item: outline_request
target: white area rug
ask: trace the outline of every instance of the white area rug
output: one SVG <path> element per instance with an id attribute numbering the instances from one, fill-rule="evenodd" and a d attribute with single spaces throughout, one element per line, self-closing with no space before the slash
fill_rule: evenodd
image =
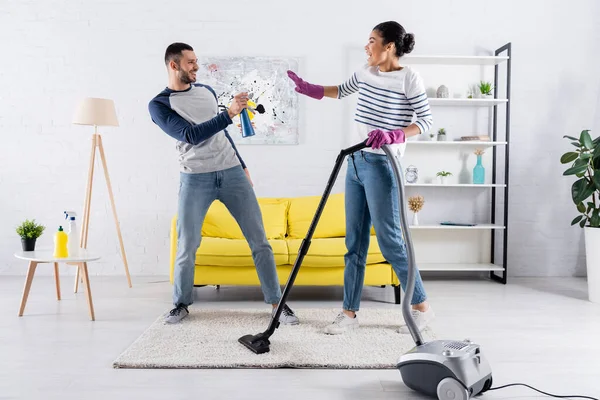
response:
<path id="1" fill-rule="evenodd" d="M 269 309 L 190 309 L 190 315 L 177 325 L 165 325 L 161 315 L 114 363 L 114 368 L 275 368 L 388 369 L 395 368 L 399 356 L 415 346 L 410 335 L 395 332 L 402 318 L 400 306 L 396 309 L 363 309 L 359 314 L 361 328 L 349 334 L 332 336 L 323 333 L 323 328 L 333 321 L 340 309 L 295 309 L 300 321 L 300 326 L 280 326 L 271 337 L 270 353 L 256 355 L 238 342 L 238 338 L 247 334 L 255 334 L 265 331 L 270 320 Z M 428 329 L 422 334 L 426 341 L 434 339 L 432 332 Z"/>

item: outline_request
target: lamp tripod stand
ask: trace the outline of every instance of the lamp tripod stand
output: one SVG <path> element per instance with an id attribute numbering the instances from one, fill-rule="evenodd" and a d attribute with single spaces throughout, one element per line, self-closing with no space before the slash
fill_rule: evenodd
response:
<path id="1" fill-rule="evenodd" d="M 129 287 L 132 287 L 122 236 L 117 215 L 116 208 L 107 166 L 101 135 L 97 133 L 97 126 L 95 126 L 95 132 L 92 136 L 92 143 L 86 194 L 85 199 L 83 219 L 80 238 L 80 247 L 84 249 L 87 247 L 92 194 L 93 178 L 95 163 L 96 149 L 98 149 L 103 168 L 114 218 L 122 256 Z M 80 278 L 79 272 L 77 268 L 74 291 L 77 292 Z"/>

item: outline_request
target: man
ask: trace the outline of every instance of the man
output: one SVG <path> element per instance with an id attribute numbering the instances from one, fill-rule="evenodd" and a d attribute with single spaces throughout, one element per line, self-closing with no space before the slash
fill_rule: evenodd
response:
<path id="1" fill-rule="evenodd" d="M 178 243 L 174 274 L 173 308 L 164 320 L 168 323 L 177 323 L 189 314 L 187 307 L 193 303 L 193 288 L 196 253 L 201 241 L 201 231 L 206 213 L 213 201 L 220 200 L 228 209 L 239 225 L 250 246 L 266 304 L 272 304 L 274 314 L 281 295 L 273 252 L 265 233 L 260 209 L 250 181 L 250 175 L 233 141 L 225 128 L 232 123 L 232 118 L 247 107 L 248 93 L 240 93 L 235 96 L 229 108 L 222 112 L 218 112 L 217 98 L 213 89 L 208 86 L 196 83 L 197 59 L 192 47 L 183 43 L 173 43 L 166 49 L 165 62 L 168 72 L 168 86 L 149 103 L 149 110 L 152 120 L 166 133 L 177 140 L 177 148 L 180 154 L 180 184 L 177 227 Z M 279 321 L 285 324 L 298 324 L 299 320 L 286 304 Z"/>

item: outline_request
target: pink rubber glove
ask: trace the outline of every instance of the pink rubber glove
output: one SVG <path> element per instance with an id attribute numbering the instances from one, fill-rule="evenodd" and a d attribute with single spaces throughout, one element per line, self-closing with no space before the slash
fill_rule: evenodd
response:
<path id="1" fill-rule="evenodd" d="M 377 149 L 381 148 L 383 145 L 388 144 L 405 143 L 405 134 L 403 130 L 399 129 L 391 131 L 386 131 L 378 129 L 371 131 L 368 135 L 369 139 L 368 139 L 366 144 L 371 146 L 372 148 Z"/>
<path id="2" fill-rule="evenodd" d="M 289 77 L 296 85 L 295 89 L 298 93 L 303 94 L 315 99 L 320 100 L 324 97 L 324 87 L 319 85 L 309 84 L 311 83 L 306 82 L 300 78 L 292 71 L 288 70 L 287 73 Z"/>

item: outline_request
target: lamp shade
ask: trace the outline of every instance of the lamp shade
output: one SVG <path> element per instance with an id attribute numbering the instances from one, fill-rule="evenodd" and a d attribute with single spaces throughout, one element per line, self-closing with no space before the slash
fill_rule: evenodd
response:
<path id="1" fill-rule="evenodd" d="M 99 98 L 86 98 L 80 102 L 73 118 L 73 124 L 97 126 L 119 126 L 118 120 L 116 114 L 114 103 L 112 100 Z"/>

